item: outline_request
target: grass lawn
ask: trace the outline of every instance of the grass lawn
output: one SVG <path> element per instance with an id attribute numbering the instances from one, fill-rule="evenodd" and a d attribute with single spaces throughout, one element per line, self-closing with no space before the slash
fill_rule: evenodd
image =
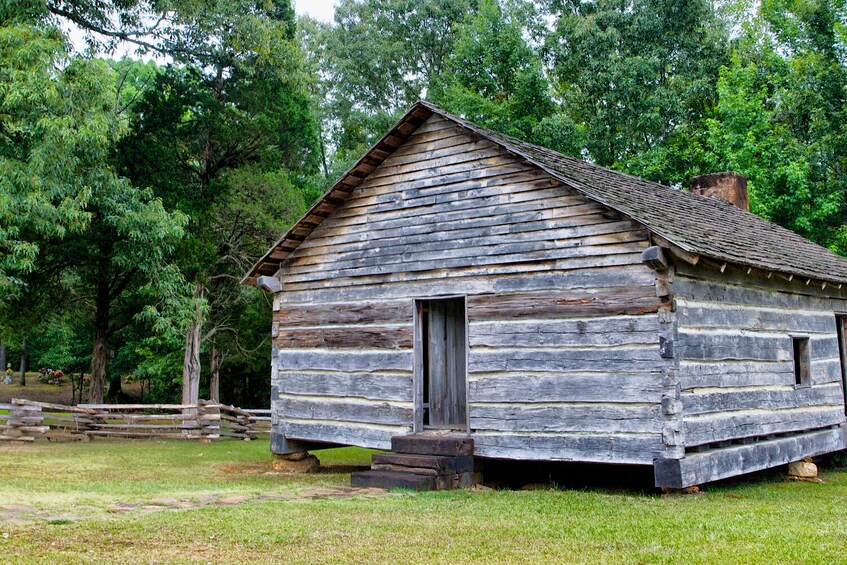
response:
<path id="1" fill-rule="evenodd" d="M 847 469 L 828 468 L 822 474 L 825 484 L 785 482 L 777 471 L 747 481 L 708 487 L 705 495 L 663 497 L 634 491 L 578 490 L 515 491 L 491 490 L 348 497 L 341 488 L 349 484 L 349 466 L 367 464 L 370 453 L 355 448 L 317 452 L 326 468 L 315 475 L 274 474 L 266 442 L 225 441 L 207 444 L 172 441 L 94 442 L 83 444 L 0 445 L 0 512 L 0 563 L 64 563 L 87 562 L 148 563 L 178 562 L 195 563 L 408 563 L 510 563 L 567 562 L 584 563 L 847 563 Z M 308 493 L 328 494 L 329 498 L 311 499 Z M 176 504 L 199 507 L 177 509 Z"/>

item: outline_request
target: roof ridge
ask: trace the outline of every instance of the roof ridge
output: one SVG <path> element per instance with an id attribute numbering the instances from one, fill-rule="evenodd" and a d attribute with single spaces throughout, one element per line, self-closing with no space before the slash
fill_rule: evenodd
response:
<path id="1" fill-rule="evenodd" d="M 758 215 L 719 198 L 700 195 L 596 164 L 484 127 L 452 114 L 429 102 L 420 101 L 429 109 L 529 160 L 555 176 L 587 197 L 630 217 L 658 235 L 685 250 L 716 259 L 764 269 L 815 278 L 832 282 L 847 282 L 847 259 L 807 239 L 793 231 Z M 762 262 L 751 257 L 730 256 L 696 245 L 686 238 L 680 238 L 674 231 L 656 223 L 653 218 L 643 216 L 636 207 L 624 205 L 609 192 L 597 191 L 597 185 L 580 178 L 573 170 L 561 169 L 560 166 L 589 170 L 592 175 L 606 175 L 615 177 L 619 181 L 626 181 L 642 189 L 660 191 L 660 196 L 689 202 L 696 208 L 714 208 L 721 215 L 736 216 L 735 221 L 749 223 L 757 230 L 772 232 L 774 238 L 787 238 L 795 244 L 816 249 L 825 258 L 841 263 L 835 270 L 825 269 L 816 271 L 794 265 L 777 263 L 764 266 Z M 714 217 L 712 222 L 698 228 L 705 234 L 720 234 L 719 223 L 727 218 Z M 544 162 L 543 156 L 566 163 Z M 639 196 L 648 197 L 649 193 L 641 192 Z M 774 247 L 785 243 L 773 241 Z"/>
<path id="2" fill-rule="evenodd" d="M 847 283 L 847 259 L 824 248 L 783 227 L 717 198 L 698 195 L 592 163 L 484 127 L 451 113 L 428 101 L 420 100 L 414 104 L 386 134 L 370 148 L 250 270 L 243 280 L 252 282 L 259 275 L 270 275 L 335 208 L 342 204 L 359 184 L 432 115 L 436 114 L 522 158 L 589 199 L 628 217 L 684 252 L 767 271 L 780 272 L 838 284 Z"/>

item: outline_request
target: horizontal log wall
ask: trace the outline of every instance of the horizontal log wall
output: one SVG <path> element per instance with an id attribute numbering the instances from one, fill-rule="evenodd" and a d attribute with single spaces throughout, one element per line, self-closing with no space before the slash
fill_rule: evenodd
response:
<path id="1" fill-rule="evenodd" d="M 842 389 L 840 359 L 834 312 L 847 312 L 847 302 L 834 287 L 825 293 L 802 282 L 789 282 L 775 277 L 769 278 L 730 268 L 723 274 L 714 268 L 679 265 L 673 285 L 678 323 L 677 347 L 685 443 L 689 447 L 741 439 L 824 428 L 844 422 L 844 397 Z M 796 387 L 791 335 L 809 336 L 811 349 L 811 387 Z"/>
<path id="2" fill-rule="evenodd" d="M 431 119 L 353 191 L 352 195 L 315 229 L 282 266 L 283 291 L 275 299 L 273 387 L 275 430 L 291 439 L 389 448 L 391 435 L 414 429 L 414 300 L 467 295 L 469 426 L 475 437 L 477 455 L 495 457 L 645 463 L 664 450 L 661 402 L 668 385 L 658 344 L 659 327 L 654 273 L 640 263 L 640 255 L 648 240 L 645 230 L 566 188 L 538 169 L 437 117 Z"/>
<path id="3" fill-rule="evenodd" d="M 648 464 L 666 449 L 662 439 L 663 419 L 661 401 L 665 386 L 657 338 L 659 332 L 654 289 L 644 289 L 644 299 L 652 299 L 652 313 L 641 312 L 640 300 L 634 300 L 631 314 L 617 311 L 614 298 L 618 291 L 597 292 L 593 315 L 576 307 L 571 314 L 565 309 L 539 307 L 534 317 L 524 306 L 505 306 L 498 317 L 488 308 L 487 297 L 468 297 L 470 354 L 469 363 L 469 423 L 475 439 L 475 453 L 482 456 L 519 459 L 562 460 Z M 478 305 L 482 316 L 475 316 Z"/>

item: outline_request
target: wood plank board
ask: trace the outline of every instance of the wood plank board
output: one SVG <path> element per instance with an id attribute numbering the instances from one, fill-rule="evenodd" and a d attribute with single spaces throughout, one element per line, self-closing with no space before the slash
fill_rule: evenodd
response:
<path id="1" fill-rule="evenodd" d="M 307 422 L 282 420 L 278 429 L 287 439 L 303 441 L 313 441 L 355 446 L 378 449 L 390 449 L 392 435 L 411 432 L 411 427 L 384 427 L 366 426 L 337 421 L 331 422 Z"/>
<path id="2" fill-rule="evenodd" d="M 572 349 L 564 350 L 560 348 L 480 349 L 470 351 L 469 364 L 469 372 L 539 372 L 592 371 L 599 370 L 611 372 L 629 372 L 658 371 L 664 364 L 660 356 L 658 347 L 629 347 L 604 347 Z"/>
<path id="3" fill-rule="evenodd" d="M 326 327 L 336 325 L 377 325 L 406 323 L 411 324 L 413 317 L 413 305 L 407 300 L 376 300 L 360 303 L 338 303 L 332 304 L 314 303 L 283 305 L 274 315 L 274 320 L 282 324 L 287 328 L 305 327 Z"/>
<path id="4" fill-rule="evenodd" d="M 843 397 L 840 385 L 836 384 L 795 388 L 794 386 L 782 387 L 724 389 L 718 392 L 685 393 L 681 395 L 685 416 L 718 412 L 763 409 L 774 410 L 792 408 L 819 406 L 825 408 L 843 405 Z"/>
<path id="5" fill-rule="evenodd" d="M 433 259 L 455 259 L 465 257 L 475 257 L 482 254 L 492 258 L 500 255 L 509 256 L 522 253 L 529 259 L 556 255 L 551 253 L 544 256 L 545 251 L 551 252 L 555 250 L 579 248 L 583 249 L 600 248 L 607 251 L 611 246 L 631 244 L 633 249 L 642 249 L 646 241 L 646 233 L 631 229 L 626 231 L 589 236 L 577 233 L 571 238 L 558 239 L 554 237 L 523 238 L 516 236 L 501 238 L 487 236 L 468 240 L 454 239 L 448 242 L 423 243 L 395 248 L 376 246 L 365 251 L 334 254 L 330 256 L 311 256 L 294 258 L 287 262 L 285 268 L 286 272 L 292 274 L 306 271 L 310 265 L 318 266 L 325 263 L 331 263 L 334 269 L 339 270 L 369 266 L 378 262 L 382 265 L 410 262 L 411 256 L 416 261 L 425 261 Z"/>
<path id="6" fill-rule="evenodd" d="M 350 348 L 383 349 L 410 349 L 412 345 L 412 339 L 413 329 L 411 325 L 399 326 L 331 326 L 320 328 L 294 328 L 280 331 L 278 336 L 274 341 L 279 347 L 289 349 L 331 348 L 335 349 Z"/>
<path id="7" fill-rule="evenodd" d="M 352 372 L 375 372 L 397 370 L 412 370 L 413 355 L 411 350 L 373 350 L 365 351 L 301 349 L 302 350 L 286 350 L 280 351 L 277 361 L 277 368 L 281 370 L 299 370 L 308 371 L 323 370 L 332 371 L 340 369 Z"/>
<path id="8" fill-rule="evenodd" d="M 686 416 L 683 421 L 686 446 L 694 446 L 744 438 L 823 428 L 846 423 L 842 405 L 827 408 L 811 411 L 805 408 L 781 410 L 752 410 L 740 412 L 721 413 L 702 416 Z"/>
<path id="9" fill-rule="evenodd" d="M 754 444 L 737 446 L 686 455 L 683 459 L 659 459 L 655 465 L 655 483 L 658 487 L 681 488 L 715 481 L 740 474 L 758 471 L 798 461 L 805 457 L 829 453 L 847 448 L 847 429 L 843 428 L 815 431 L 793 437 L 758 442 Z"/>
<path id="10" fill-rule="evenodd" d="M 563 398 L 559 403 L 527 403 L 507 402 L 495 404 L 470 404 L 470 428 L 475 431 L 529 432 L 578 432 L 602 434 L 633 433 L 661 434 L 664 422 L 660 403 L 631 404 L 613 403 L 572 403 Z"/>
<path id="11" fill-rule="evenodd" d="M 569 311 L 567 316 L 561 318 L 539 319 L 528 316 L 512 320 L 497 319 L 492 321 L 472 321 L 469 327 L 470 347 L 534 347 L 545 346 L 573 347 L 580 345 L 617 346 L 630 344 L 639 345 L 654 345 L 658 343 L 659 324 L 656 315 L 633 315 L 590 317 L 577 316 L 572 318 Z"/>
<path id="12" fill-rule="evenodd" d="M 476 403 L 517 403 L 570 402 L 630 403 L 638 404 L 649 403 L 659 404 L 668 385 L 659 371 L 633 372 L 629 371 L 611 372 L 589 372 L 579 373 L 566 371 L 547 373 L 534 373 L 515 371 L 505 371 L 480 377 L 472 373 L 469 377 L 469 394 L 471 410 Z"/>
<path id="13" fill-rule="evenodd" d="M 486 276 L 484 271 L 456 276 L 452 273 L 440 271 L 419 274 L 410 280 L 390 280 L 385 276 L 362 284 L 346 285 L 339 280 L 335 286 L 320 284 L 316 289 L 313 285 L 297 288 L 287 287 L 284 293 L 277 295 L 282 304 L 290 303 L 301 304 L 310 302 L 334 304 L 380 300 L 391 300 L 479 294 L 510 293 L 518 291 L 557 290 L 564 288 L 604 288 L 649 285 L 655 278 L 654 272 L 639 262 L 621 265 L 592 266 L 588 265 L 572 269 L 558 269 L 525 267 L 519 272 Z"/>
<path id="14" fill-rule="evenodd" d="M 486 320 L 533 319 L 551 319 L 582 318 L 592 316 L 643 315 L 657 312 L 661 302 L 656 296 L 654 287 L 646 285 L 638 287 L 599 289 L 574 289 L 555 291 L 525 292 L 517 292 L 506 294 L 482 294 L 468 297 L 468 308 L 469 318 L 475 322 Z"/>
<path id="15" fill-rule="evenodd" d="M 510 434 L 493 432 L 495 433 L 474 433 L 475 456 L 524 460 L 570 461 L 628 464 L 652 464 L 654 458 L 666 452 L 660 434 L 629 434 L 599 435 L 552 433 L 522 433 Z"/>
<path id="16" fill-rule="evenodd" d="M 280 418 L 294 418 L 302 420 L 346 421 L 390 425 L 412 425 L 413 417 L 413 409 L 411 404 L 400 404 L 385 402 L 366 402 L 358 401 L 354 402 L 348 399 L 308 398 L 285 396 L 277 400 L 276 407 Z"/>
<path id="17" fill-rule="evenodd" d="M 335 372 L 313 372 L 297 370 L 289 372 L 283 371 L 278 372 L 274 385 L 280 394 L 315 396 L 348 397 L 390 401 L 412 401 L 412 372 L 391 374 L 376 372 L 362 373 L 341 371 Z"/>
<path id="18" fill-rule="evenodd" d="M 322 286 L 352 286 L 374 284 L 375 279 L 386 279 L 391 282 L 420 278 L 419 273 L 429 271 L 430 275 L 445 274 L 440 279 L 469 275 L 524 273 L 531 271 L 574 270 L 593 267 L 635 264 L 640 260 L 641 248 L 634 244 L 610 244 L 602 246 L 586 248 L 565 248 L 488 256 L 471 256 L 440 260 L 436 257 L 424 261 L 387 264 L 370 261 L 371 265 L 359 268 L 349 268 L 334 270 L 299 268 L 291 267 L 298 273 L 285 273 L 284 278 L 293 290 L 320 288 Z"/>

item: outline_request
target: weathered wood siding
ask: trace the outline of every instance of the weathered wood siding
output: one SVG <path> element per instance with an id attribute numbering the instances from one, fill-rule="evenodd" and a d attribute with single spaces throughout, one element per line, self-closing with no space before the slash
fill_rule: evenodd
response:
<path id="1" fill-rule="evenodd" d="M 647 244 L 647 232 L 568 189 L 538 169 L 437 116 L 426 123 L 355 190 L 348 201 L 322 222 L 282 266 L 283 292 L 276 296 L 274 376 L 277 429 L 289 437 L 388 448 L 390 435 L 414 430 L 414 300 L 467 295 L 468 337 L 468 419 L 478 455 L 509 458 L 651 463 L 655 454 L 664 451 L 661 400 L 667 388 L 665 365 L 658 348 L 659 321 L 654 272 L 641 264 L 640 253 Z"/>
<path id="2" fill-rule="evenodd" d="M 789 282 L 774 276 L 770 279 L 730 268 L 723 274 L 714 268 L 679 265 L 673 285 L 676 297 L 678 332 L 676 346 L 678 356 L 685 446 L 690 447 L 734 440 L 823 428 L 844 422 L 844 408 L 839 351 L 834 312 L 847 312 L 847 300 L 833 297 L 838 291 L 831 288 L 824 292 L 801 281 Z M 811 387 L 795 386 L 791 335 L 809 336 L 811 349 Z"/>

